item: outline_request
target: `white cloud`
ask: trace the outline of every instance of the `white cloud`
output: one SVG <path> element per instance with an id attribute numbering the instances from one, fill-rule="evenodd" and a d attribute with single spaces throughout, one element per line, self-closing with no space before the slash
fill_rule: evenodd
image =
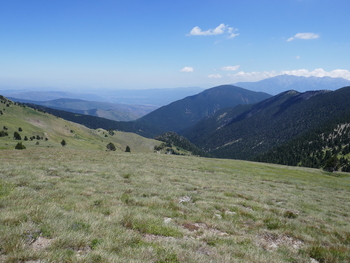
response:
<path id="1" fill-rule="evenodd" d="M 235 37 L 239 35 L 239 33 L 234 34 L 236 33 L 232 33 L 228 38 L 230 39 Z"/>
<path id="2" fill-rule="evenodd" d="M 300 59 L 300 58 L 299 54 L 297 57 L 296 55 L 296 59 Z"/>
<path id="3" fill-rule="evenodd" d="M 258 81 L 266 78 L 273 77 L 277 75 L 280 75 L 275 72 L 276 71 L 267 72 L 269 71 L 257 72 L 247 72 L 241 71 L 235 74 L 228 74 L 226 75 L 234 79 L 235 82 L 237 82 L 244 81 L 242 82 L 249 81 Z"/>
<path id="4" fill-rule="evenodd" d="M 179 71 L 181 72 L 192 72 L 195 70 L 191 67 L 184 67 L 184 68 Z"/>
<path id="5" fill-rule="evenodd" d="M 312 76 L 317 77 L 329 77 L 338 78 L 338 77 L 350 80 L 350 71 L 342 69 L 336 69 L 328 72 L 321 68 L 311 71 L 309 71 L 305 69 L 294 70 L 290 71 L 282 71 L 282 75 L 283 74 L 308 77 Z"/>
<path id="6" fill-rule="evenodd" d="M 218 74 L 210 74 L 212 75 L 208 75 L 208 78 L 214 78 L 219 79 L 217 78 L 222 78 L 222 75 Z"/>
<path id="7" fill-rule="evenodd" d="M 287 41 L 289 42 L 296 39 L 303 39 L 307 40 L 312 39 L 316 39 L 320 37 L 320 35 L 319 34 L 311 33 L 298 33 L 292 37 L 290 37 Z"/>
<path id="8" fill-rule="evenodd" d="M 325 77 L 342 78 L 350 80 L 350 71 L 342 69 L 337 69 L 330 71 L 326 71 L 321 68 L 310 71 L 306 69 L 291 70 L 287 71 L 271 71 L 251 72 L 247 72 L 241 71 L 235 74 L 228 74 L 227 76 L 231 77 L 235 82 L 246 81 L 252 82 L 254 81 L 258 81 L 263 79 L 285 74 L 289 75 L 309 77 L 311 76 L 318 77 Z"/>
<path id="9" fill-rule="evenodd" d="M 228 71 L 236 71 L 240 66 L 241 65 L 238 65 L 234 66 L 225 66 L 221 68 L 221 70 Z"/>
<path id="10" fill-rule="evenodd" d="M 214 35 L 229 34 L 228 38 L 233 38 L 239 35 L 239 33 L 235 33 L 233 32 L 238 30 L 233 28 L 234 27 L 229 27 L 229 26 L 222 23 L 220 25 L 213 29 L 209 29 L 203 32 L 201 28 L 197 26 L 192 29 L 189 34 L 186 35 L 191 36 L 207 36 Z"/>

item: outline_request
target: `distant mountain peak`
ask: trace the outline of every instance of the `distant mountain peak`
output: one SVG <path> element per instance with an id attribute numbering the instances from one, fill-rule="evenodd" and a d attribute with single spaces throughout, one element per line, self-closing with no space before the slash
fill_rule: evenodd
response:
<path id="1" fill-rule="evenodd" d="M 335 90 L 350 85 L 350 80 L 342 78 L 334 78 L 326 76 L 324 77 L 319 77 L 309 76 L 311 77 L 297 76 L 284 74 L 265 79 L 260 81 L 254 82 L 239 82 L 232 85 L 234 85 L 248 89 L 256 91 L 260 91 L 275 95 L 280 93 L 286 90 L 294 90 L 302 92 L 313 90 Z"/>

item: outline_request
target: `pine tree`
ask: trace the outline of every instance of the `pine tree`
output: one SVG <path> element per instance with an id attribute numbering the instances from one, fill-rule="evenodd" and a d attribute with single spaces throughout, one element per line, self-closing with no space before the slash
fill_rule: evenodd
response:
<path id="1" fill-rule="evenodd" d="M 63 147 L 67 145 L 65 144 L 67 144 L 65 140 L 63 140 L 62 139 L 61 144 Z"/>

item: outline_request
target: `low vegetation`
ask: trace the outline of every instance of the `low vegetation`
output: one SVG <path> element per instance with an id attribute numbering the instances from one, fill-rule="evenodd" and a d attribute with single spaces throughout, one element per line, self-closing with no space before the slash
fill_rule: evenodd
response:
<path id="1" fill-rule="evenodd" d="M 350 262 L 350 175 L 345 173 L 330 173 L 320 170 L 241 161 L 148 153 L 141 153 L 118 151 L 105 151 L 73 149 L 68 142 L 66 147 L 48 148 L 32 147 L 22 151 L 14 150 L 2 150 L 0 156 L 0 262 L 244 262 Z"/>
<path id="2" fill-rule="evenodd" d="M 0 149 L 15 149 L 16 145 L 20 142 L 27 148 L 59 148 L 63 147 L 73 149 L 83 149 L 106 150 L 106 145 L 112 142 L 115 147 L 116 151 L 125 151 L 127 145 L 132 151 L 141 152 L 154 152 L 154 146 L 161 144 L 155 140 L 145 138 L 135 134 L 117 131 L 111 129 L 107 130 L 103 129 L 98 126 L 95 130 L 86 127 L 57 117 L 41 110 L 28 107 L 23 104 L 13 102 L 0 95 L 0 108 L 2 112 L 0 116 Z"/>
<path id="3" fill-rule="evenodd" d="M 167 132 L 162 134 L 155 137 L 156 140 L 160 141 L 164 142 L 163 143 L 154 147 L 154 150 L 158 152 L 170 154 L 181 155 L 193 155 L 205 157 L 209 157 L 209 154 L 205 153 L 205 152 L 194 145 L 190 142 L 184 137 L 179 135 L 174 132 Z"/>

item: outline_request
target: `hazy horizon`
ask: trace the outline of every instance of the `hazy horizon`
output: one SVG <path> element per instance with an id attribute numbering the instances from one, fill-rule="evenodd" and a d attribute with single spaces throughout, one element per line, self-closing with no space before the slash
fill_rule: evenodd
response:
<path id="1" fill-rule="evenodd" d="M 276 0 L 262 1 L 258 0 L 236 1 L 221 0 L 217 1 L 184 1 L 166 2 L 158 0 L 152 1 L 79 1 L 75 0 L 54 2 L 41 0 L 4 1 L 0 6 L 0 16 L 3 22 L 0 26 L 1 39 L 0 44 L 0 86 L 12 88 L 72 89 L 142 89 L 192 87 L 207 88 L 220 85 L 244 81 L 251 82 L 283 74 L 302 76 L 321 76 L 340 77 L 350 80 L 349 61 L 350 37 L 348 31 L 347 12 L 350 8 L 350 2 L 342 0 L 327 1 L 305 0 Z"/>

